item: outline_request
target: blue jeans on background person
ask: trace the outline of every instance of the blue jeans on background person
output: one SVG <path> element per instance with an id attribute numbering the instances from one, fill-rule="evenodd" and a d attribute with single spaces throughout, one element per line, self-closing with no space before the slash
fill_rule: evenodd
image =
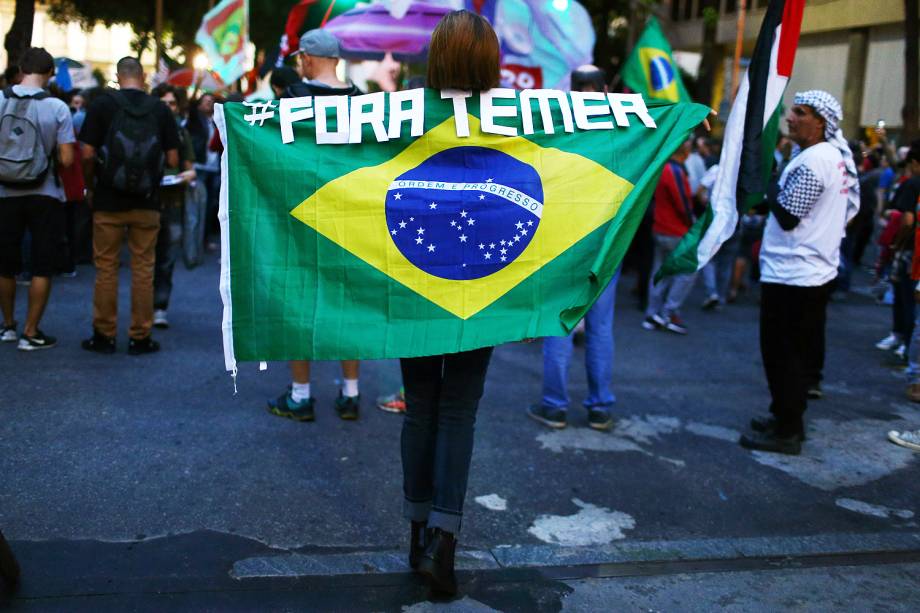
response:
<path id="1" fill-rule="evenodd" d="M 738 256 L 740 241 L 740 232 L 736 231 L 729 239 L 724 242 L 716 253 L 702 270 L 702 274 L 707 297 L 717 297 L 720 305 L 725 305 L 734 269 L 735 261 Z"/>
<path id="2" fill-rule="evenodd" d="M 696 277 L 696 273 L 675 274 L 664 278 L 656 283 L 653 276 L 660 268 L 669 255 L 675 250 L 682 239 L 680 236 L 669 236 L 655 233 L 654 238 L 654 259 L 653 274 L 649 281 L 649 298 L 645 316 L 659 315 L 667 319 L 673 315 L 679 316 L 683 303 L 693 287 Z"/>
<path id="3" fill-rule="evenodd" d="M 400 359 L 406 403 L 406 411 L 401 436 L 404 496 L 403 515 L 409 521 L 426 522 L 429 528 L 438 528 L 456 535 L 460 529 L 474 440 L 474 428 L 477 409 L 483 393 L 485 379 L 493 347 L 452 354 Z"/>
<path id="4" fill-rule="evenodd" d="M 173 286 L 172 278 L 175 264 L 181 251 L 183 224 L 183 208 L 174 202 L 165 207 L 161 213 L 160 230 L 157 238 L 154 273 L 154 310 L 167 310 Z"/>
<path id="5" fill-rule="evenodd" d="M 609 408 L 617 401 L 610 388 L 614 347 L 613 328 L 616 288 L 620 273 L 619 268 L 608 285 L 585 315 L 585 364 L 588 382 L 588 395 L 582 403 L 587 408 L 598 407 Z M 547 337 L 543 339 L 543 359 L 544 363 L 542 400 L 544 406 L 566 410 L 570 402 L 567 387 L 568 370 L 573 350 L 573 332 L 564 337 Z"/>

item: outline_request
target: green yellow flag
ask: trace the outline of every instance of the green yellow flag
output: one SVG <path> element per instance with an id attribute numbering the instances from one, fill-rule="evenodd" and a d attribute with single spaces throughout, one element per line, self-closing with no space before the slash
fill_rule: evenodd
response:
<path id="1" fill-rule="evenodd" d="M 350 98 L 333 96 L 223 105 L 215 115 L 223 141 L 221 209 L 225 355 L 228 369 L 240 361 L 406 357 L 454 352 L 528 338 L 565 334 L 582 317 L 615 272 L 643 214 L 662 164 L 709 111 L 693 104 L 645 106 L 639 95 L 503 90 L 444 99 L 434 90 L 412 90 L 393 94 L 378 93 Z"/>
<path id="2" fill-rule="evenodd" d="M 672 57 L 672 50 L 656 18 L 650 17 L 645 29 L 636 44 L 621 71 L 621 79 L 634 91 L 640 93 L 649 99 L 671 102 L 690 102 L 691 98 L 682 81 L 678 68 Z"/>

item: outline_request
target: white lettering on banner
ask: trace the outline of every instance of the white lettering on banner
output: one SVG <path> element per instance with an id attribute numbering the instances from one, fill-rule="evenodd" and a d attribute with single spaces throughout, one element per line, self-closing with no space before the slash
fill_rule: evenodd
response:
<path id="1" fill-rule="evenodd" d="M 321 96 L 314 99 L 316 118 L 316 144 L 343 144 L 349 142 L 349 123 L 348 96 Z M 336 111 L 336 124 L 337 130 L 333 132 L 328 132 L 326 110 L 334 107 Z"/>
<path id="2" fill-rule="evenodd" d="M 508 88 L 497 88 L 480 93 L 481 132 L 509 136 L 517 136 L 517 128 L 495 124 L 495 118 L 505 117 L 509 118 L 516 117 L 518 110 L 516 106 L 509 105 L 505 106 L 495 106 L 492 101 L 496 98 L 513 99 L 517 96 L 515 90 Z"/>
<path id="3" fill-rule="evenodd" d="M 391 183 L 388 190 L 426 189 L 433 190 L 458 191 L 478 191 L 496 195 L 532 213 L 542 219 L 543 204 L 527 195 L 511 187 L 492 182 L 476 183 L 443 182 L 439 181 L 416 180 L 396 180 Z"/>
<path id="4" fill-rule="evenodd" d="M 410 121 L 410 137 L 419 137 L 423 135 L 424 131 L 424 89 L 416 89 L 399 91 L 390 94 L 390 109 L 388 127 L 388 135 L 390 139 L 400 139 L 402 130 L 402 125 L 406 120 Z M 403 108 L 403 102 L 409 102 L 408 108 Z"/>
<path id="5" fill-rule="evenodd" d="M 572 91 L 571 95 L 573 112 L 576 126 L 580 129 L 585 130 L 614 129 L 613 122 L 609 121 L 600 121 L 592 122 L 588 119 L 593 116 L 610 115 L 611 111 L 611 106 L 607 100 L 606 95 L 602 92 L 590 92 Z M 601 102 L 603 105 L 587 105 L 586 101 L 594 101 Z"/>
<path id="6" fill-rule="evenodd" d="M 423 136 L 425 128 L 425 91 L 420 89 L 389 93 L 380 92 L 353 97 L 331 96 L 288 98 L 280 100 L 278 118 L 282 142 L 286 144 L 295 142 L 294 125 L 297 121 L 315 120 L 315 143 L 320 144 L 358 144 L 362 142 L 365 126 L 371 126 L 376 142 L 403 138 L 403 127 L 408 121 L 410 138 Z M 513 137 L 518 135 L 518 127 L 496 124 L 497 119 L 514 119 L 520 112 L 521 132 L 525 135 L 535 134 L 533 100 L 538 102 L 542 132 L 547 135 L 555 134 L 557 126 L 551 102 L 556 101 L 564 133 L 574 133 L 576 127 L 580 130 L 607 130 L 630 127 L 630 115 L 634 116 L 648 129 L 658 128 L 640 94 L 605 94 L 598 92 L 572 92 L 568 95 L 558 90 L 532 89 L 519 92 L 504 87 L 480 93 L 480 128 L 483 133 Z M 439 93 L 443 100 L 451 100 L 457 138 L 470 137 L 467 101 L 473 94 L 469 91 L 443 90 Z M 244 102 L 249 111 L 241 118 L 255 128 L 274 118 L 275 102 Z M 329 132 L 329 112 L 334 109 L 336 130 Z M 516 104 L 494 104 L 497 99 L 514 100 Z M 612 116 L 613 120 L 592 121 L 591 117 Z"/>
<path id="7" fill-rule="evenodd" d="M 549 103 L 550 99 L 555 99 L 559 106 L 562 116 L 564 131 L 568 133 L 574 132 L 572 114 L 565 93 L 559 90 L 537 89 L 523 90 L 520 97 L 522 128 L 525 135 L 534 134 L 532 111 L 530 102 L 534 99 L 538 101 L 544 134 L 555 134 L 555 129 L 551 108 Z"/>
<path id="8" fill-rule="evenodd" d="M 279 117 L 281 134 L 283 143 L 287 144 L 294 141 L 293 128 L 294 122 L 313 118 L 314 114 L 312 106 L 312 97 L 282 98 L 280 104 Z"/>
<path id="9" fill-rule="evenodd" d="M 363 125 L 367 124 L 372 127 L 377 142 L 384 142 L 390 139 L 384 125 L 384 115 L 385 95 L 384 91 L 353 97 L 351 103 L 349 143 L 353 144 L 362 142 Z M 367 105 L 371 107 L 370 111 L 364 110 Z"/>
<path id="10" fill-rule="evenodd" d="M 451 99 L 453 103 L 456 133 L 457 137 L 469 137 L 470 135 L 467 112 L 466 99 L 472 95 L 472 92 L 460 90 L 441 90 L 440 94 L 442 99 Z"/>
<path id="11" fill-rule="evenodd" d="M 607 97 L 609 101 L 617 126 L 622 127 L 629 127 L 629 121 L 627 115 L 631 113 L 636 115 L 642 122 L 646 128 L 656 129 L 657 127 L 654 121 L 649 114 L 641 94 L 608 94 Z M 629 103 L 626 107 L 623 103 Z"/>

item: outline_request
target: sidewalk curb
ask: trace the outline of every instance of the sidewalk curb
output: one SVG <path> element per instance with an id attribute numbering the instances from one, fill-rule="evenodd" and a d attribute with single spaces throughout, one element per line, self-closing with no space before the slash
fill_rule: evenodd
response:
<path id="1" fill-rule="evenodd" d="M 920 532 L 887 532 L 860 534 L 829 534 L 799 537 L 760 537 L 729 539 L 664 540 L 623 542 L 595 547 L 563 547 L 547 545 L 498 546 L 487 550 L 462 550 L 457 552 L 457 570 L 462 571 L 490 571 L 560 567 L 708 562 L 785 558 L 806 558 L 876 554 L 920 554 Z M 229 575 L 237 581 L 264 578 L 329 577 L 348 575 L 377 575 L 402 574 L 410 572 L 404 551 L 370 551 L 335 554 L 288 554 L 245 558 L 234 563 Z"/>

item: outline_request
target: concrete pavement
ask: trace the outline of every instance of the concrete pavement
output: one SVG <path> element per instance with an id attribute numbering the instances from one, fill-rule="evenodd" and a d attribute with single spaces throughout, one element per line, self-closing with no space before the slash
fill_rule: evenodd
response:
<path id="1" fill-rule="evenodd" d="M 449 605 L 463 610 L 595 610 L 616 602 L 626 609 L 686 610 L 724 608 L 827 610 L 826 592 L 870 609 L 901 610 L 904 594 L 916 594 L 920 493 L 916 483 L 919 455 L 886 442 L 886 430 L 920 426 L 920 409 L 905 400 L 900 376 L 873 343 L 887 332 L 890 313 L 859 294 L 830 307 L 825 399 L 811 404 L 806 451 L 798 458 L 746 452 L 734 443 L 752 415 L 764 411 L 768 400 L 758 352 L 755 294 L 718 313 L 703 313 L 694 293 L 684 314 L 691 331 L 687 337 L 642 330 L 629 291 L 633 278 L 624 276 L 618 297 L 614 375 L 618 423 L 612 434 L 590 431 L 578 403 L 586 391 L 580 348 L 572 369 L 573 406 L 569 428 L 555 433 L 525 418 L 524 407 L 538 399 L 541 373 L 540 343 L 506 345 L 496 350 L 477 425 L 477 438 L 463 530 L 465 598 Z M 16 607 L 41 609 L 214 609 L 425 610 L 425 589 L 406 572 L 402 558 L 406 528 L 400 517 L 399 417 L 373 409 L 372 399 L 400 385 L 395 360 L 362 364 L 363 416 L 356 424 L 339 421 L 332 410 L 338 365 L 318 364 L 312 381 L 319 415 L 315 424 L 296 424 L 265 413 L 264 400 L 281 392 L 288 378 L 284 364 L 242 367 L 236 395 L 221 362 L 216 262 L 192 271 L 177 269 L 170 330 L 156 333 L 164 351 L 152 356 L 128 357 L 124 334 L 114 357 L 85 354 L 78 342 L 90 333 L 92 270 L 83 266 L 77 279 L 57 280 L 42 328 L 59 338 L 60 348 L 28 355 L 0 345 L 0 371 L 6 375 L 0 396 L 0 524 L 21 560 L 26 576 Z M 123 274 L 121 303 L 127 312 L 127 274 Z M 889 591 L 851 588 L 855 585 L 889 585 Z"/>

